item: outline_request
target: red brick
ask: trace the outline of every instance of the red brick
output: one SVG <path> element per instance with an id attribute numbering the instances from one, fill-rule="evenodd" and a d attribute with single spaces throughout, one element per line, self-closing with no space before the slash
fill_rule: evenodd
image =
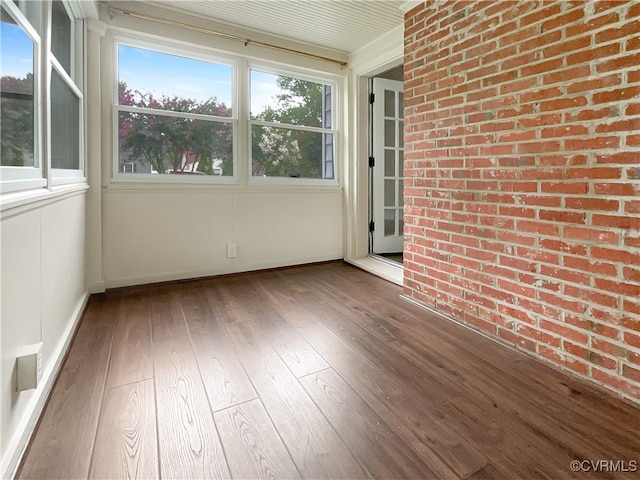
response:
<path id="1" fill-rule="evenodd" d="M 640 96 L 640 85 L 638 86 L 631 86 L 603 92 L 598 92 L 593 94 L 593 102 L 595 103 L 618 102 L 624 100 L 632 99 Z"/>
<path id="2" fill-rule="evenodd" d="M 636 151 L 632 151 L 630 152 L 623 152 L 600 154 L 596 156 L 596 162 L 600 164 L 640 164 L 640 152 Z"/>
<path id="3" fill-rule="evenodd" d="M 635 34 L 640 23 L 640 5 L 598 1 L 587 7 L 583 2 L 426 2 L 407 17 L 405 92 L 405 294 L 571 371 L 577 372 L 618 392 L 640 398 L 637 376 L 640 344 L 640 201 L 637 187 L 640 171 L 640 38 Z"/>
<path id="4" fill-rule="evenodd" d="M 539 219 L 544 220 L 556 222 L 571 223 L 580 224 L 584 224 L 586 220 L 586 214 L 577 212 L 571 212 L 552 210 L 541 210 L 539 213 Z M 565 236 L 570 236 L 565 229 Z"/>
<path id="5" fill-rule="evenodd" d="M 567 208 L 583 210 L 596 210 L 613 211 L 619 209 L 619 201 L 615 200 L 592 198 L 587 197 L 585 198 L 568 198 L 564 201 Z"/>
<path id="6" fill-rule="evenodd" d="M 599 149 L 614 148 L 618 146 L 620 139 L 616 136 L 611 136 L 609 137 L 597 137 L 586 139 L 567 139 L 565 142 L 565 148 L 568 150 L 582 150 Z"/>
<path id="7" fill-rule="evenodd" d="M 619 241 L 619 236 L 617 232 L 605 231 L 597 229 L 568 226 L 565 226 L 563 230 L 564 236 L 568 238 L 587 240 L 587 241 L 601 243 L 605 243 L 617 245 Z"/>
<path id="8" fill-rule="evenodd" d="M 596 194 L 609 196 L 613 195 L 630 196 L 635 196 L 640 194 L 640 185 L 637 183 L 596 183 L 594 186 L 594 190 Z"/>

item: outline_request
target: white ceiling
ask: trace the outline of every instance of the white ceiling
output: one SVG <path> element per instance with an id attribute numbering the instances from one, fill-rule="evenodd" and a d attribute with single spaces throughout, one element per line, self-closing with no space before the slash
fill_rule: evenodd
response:
<path id="1" fill-rule="evenodd" d="M 349 54 L 364 46 L 403 23 L 403 7 L 408 0 L 181 0 L 141 0 L 140 3 L 160 6 L 214 21 L 333 50 Z"/>

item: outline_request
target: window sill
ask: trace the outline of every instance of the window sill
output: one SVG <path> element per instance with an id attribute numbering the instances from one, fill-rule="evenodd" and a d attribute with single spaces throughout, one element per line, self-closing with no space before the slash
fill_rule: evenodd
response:
<path id="1" fill-rule="evenodd" d="M 43 189 L 21 191 L 19 192 L 5 193 L 0 196 L 0 212 L 3 219 L 30 211 L 76 195 L 84 194 L 90 187 L 85 183 L 77 183 L 68 185 L 56 186 L 50 189 Z"/>
<path id="2" fill-rule="evenodd" d="M 225 184 L 219 183 L 200 183 L 196 184 L 174 183 L 126 182 L 113 181 L 104 188 L 109 192 L 177 192 L 231 192 L 254 193 L 334 193 L 342 191 L 342 187 L 337 184 L 326 185 L 284 184 L 251 183 L 249 184 L 229 183 Z"/>

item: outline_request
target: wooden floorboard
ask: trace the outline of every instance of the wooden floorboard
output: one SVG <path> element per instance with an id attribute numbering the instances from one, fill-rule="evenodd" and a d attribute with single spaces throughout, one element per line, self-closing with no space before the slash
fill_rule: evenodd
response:
<path id="1" fill-rule="evenodd" d="M 331 263 L 115 290 L 92 298 L 18 473 L 18 478 L 307 478 L 312 479 L 391 478 L 502 479 L 521 478 L 633 478 L 633 472 L 572 472 L 571 460 L 640 461 L 640 410 L 577 378 L 562 373 L 401 299 L 401 288 L 340 262 Z"/>
<path id="2" fill-rule="evenodd" d="M 114 326 L 115 304 L 96 301 L 90 303 L 73 341 L 62 370 L 57 379 L 36 432 L 32 439 L 26 456 L 18 473 L 18 478 L 41 479 L 57 479 L 88 478 L 90 464 L 101 406 Z"/>
<path id="3" fill-rule="evenodd" d="M 301 477 L 260 400 L 256 399 L 216 412 L 214 416 L 220 432 L 222 442 L 226 452 L 231 472 L 234 478 L 245 479 L 293 479 Z"/>
<path id="4" fill-rule="evenodd" d="M 206 299 L 211 289 L 203 287 L 184 288 L 178 293 L 187 325 L 212 411 L 221 410 L 257 398 L 256 392 L 239 359 L 221 326 L 219 320 L 222 315 L 219 305 L 214 301 L 212 307 Z"/>
<path id="5" fill-rule="evenodd" d="M 153 350 L 151 340 L 151 320 L 150 299 L 149 295 L 128 295 L 123 297 L 117 305 L 118 307 L 109 370 L 107 378 L 107 388 L 111 388 L 153 378 Z"/>
<path id="6" fill-rule="evenodd" d="M 181 337 L 170 341 L 156 344 L 154 355 L 159 454 L 161 474 L 163 478 L 179 478 L 183 479 L 198 478 L 214 479 L 230 477 L 228 468 L 206 396 L 194 354 L 188 337 Z"/>
<path id="7" fill-rule="evenodd" d="M 106 392 L 95 444 L 90 473 L 91 479 L 114 479 L 127 478 L 154 479 L 159 478 L 155 403 L 153 381 L 150 379 L 113 388 Z"/>

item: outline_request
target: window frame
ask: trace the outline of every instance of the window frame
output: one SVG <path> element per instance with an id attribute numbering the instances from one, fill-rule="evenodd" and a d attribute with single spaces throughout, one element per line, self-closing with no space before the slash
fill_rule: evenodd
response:
<path id="1" fill-rule="evenodd" d="M 339 117 L 336 113 L 338 108 L 338 82 L 334 77 L 317 72 L 311 72 L 274 63 L 254 62 L 249 62 L 246 70 L 248 96 L 246 113 L 247 121 L 247 174 L 248 184 L 263 186 L 273 185 L 310 186 L 339 186 L 339 164 L 338 160 L 339 144 Z M 252 172 L 253 158 L 252 125 L 267 126 L 277 128 L 333 134 L 333 153 L 332 158 L 333 178 L 278 177 L 274 176 L 254 176 Z M 332 124 L 331 128 L 306 126 L 256 120 L 251 119 L 251 70 L 274 75 L 279 75 L 330 86 L 332 90 L 331 95 L 331 108 Z"/>
<path id="2" fill-rule="evenodd" d="M 111 94 L 112 158 L 110 164 L 110 179 L 112 183 L 187 184 L 214 185 L 239 184 L 238 166 L 240 113 L 238 79 L 239 61 L 235 59 L 198 46 L 157 37 L 151 38 L 134 34 L 114 33 L 111 40 L 113 74 Z M 120 111 L 202 120 L 218 124 L 231 124 L 233 131 L 232 137 L 233 175 L 179 175 L 144 173 L 124 173 L 120 171 L 119 154 L 119 115 Z M 220 117 L 184 112 L 119 105 L 118 87 L 120 74 L 119 69 L 119 45 L 154 51 L 159 53 L 226 66 L 232 69 L 231 80 L 232 86 L 231 99 L 232 117 Z M 187 53 L 184 47 L 188 47 Z"/>
<path id="3" fill-rule="evenodd" d="M 79 134 L 78 138 L 79 160 L 79 165 L 77 169 L 55 168 L 52 163 L 51 152 L 51 142 L 49 146 L 48 153 L 52 185 L 63 185 L 85 181 L 86 160 L 85 155 L 85 144 L 84 95 L 82 90 L 84 69 L 83 54 L 84 46 L 81 40 L 84 36 L 84 23 L 79 14 L 68 0 L 60 0 L 71 22 L 70 42 L 72 51 L 70 53 L 70 72 L 67 72 L 55 56 L 52 50 L 51 41 L 46 53 L 49 57 L 48 66 L 48 74 L 47 97 L 51 95 L 51 80 L 54 69 L 64 82 L 78 98 L 78 118 Z M 53 1 L 49 1 L 48 6 L 48 21 L 51 35 L 52 33 L 52 12 Z M 49 98 L 48 102 L 49 126 L 55 121 L 52 117 L 51 103 Z"/>
<path id="4" fill-rule="evenodd" d="M 29 21 L 25 15 L 13 1 L 3 1 L 3 7 L 15 22 L 34 43 L 33 77 L 34 83 L 34 167 L 18 166 L 0 166 L 0 192 L 8 192 L 46 187 L 47 183 L 46 172 L 46 160 L 43 156 L 43 129 L 43 114 L 42 103 L 43 95 L 42 80 L 44 49 L 41 38 L 36 29 Z"/>

